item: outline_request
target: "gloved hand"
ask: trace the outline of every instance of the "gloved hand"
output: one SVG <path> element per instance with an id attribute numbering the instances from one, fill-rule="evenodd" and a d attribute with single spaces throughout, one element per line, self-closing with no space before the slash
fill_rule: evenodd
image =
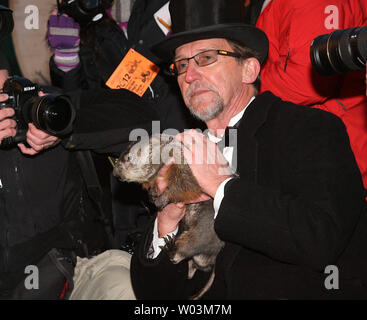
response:
<path id="1" fill-rule="evenodd" d="M 80 27 L 78 23 L 73 20 L 74 19 L 65 15 L 58 15 L 53 12 L 50 16 L 48 24 L 47 33 L 49 43 L 54 53 L 54 61 L 57 67 L 63 71 L 66 72 L 71 70 L 78 66 L 79 62 L 80 62 L 78 52 L 79 52 L 80 34 Z"/>

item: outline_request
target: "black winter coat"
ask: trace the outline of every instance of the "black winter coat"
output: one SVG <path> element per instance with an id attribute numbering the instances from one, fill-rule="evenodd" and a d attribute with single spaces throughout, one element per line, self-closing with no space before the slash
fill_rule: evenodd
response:
<path id="1" fill-rule="evenodd" d="M 17 147 L 9 150 L 0 150 L 0 157 L 1 168 L 0 175 L 1 182 L 0 195 L 0 291 L 12 288 L 24 274 L 25 265 L 34 264 L 52 248 L 62 244 L 63 247 L 72 248 L 73 244 L 70 237 L 67 233 L 57 229 L 62 223 L 75 218 L 79 211 L 80 201 L 82 197 L 82 181 L 73 154 L 64 151 L 62 145 L 41 153 L 35 157 L 24 156 Z"/>
<path id="2" fill-rule="evenodd" d="M 86 253 L 79 248 L 81 243 L 87 244 L 89 254 L 110 248 L 103 225 L 100 221 L 101 217 L 88 193 L 74 150 L 84 150 L 89 149 L 118 156 L 129 143 L 129 132 L 136 127 L 151 131 L 151 121 L 158 118 L 151 107 L 141 103 L 141 99 L 127 90 L 98 90 L 84 91 L 79 100 L 81 106 L 77 111 L 73 134 L 63 139 L 62 144 L 44 151 L 34 156 L 23 155 L 16 146 L 8 150 L 0 150 L 0 294 L 15 287 L 24 276 L 25 266 L 37 263 L 51 248 L 73 250 L 81 256 Z M 126 102 L 121 106 L 121 100 Z M 76 99 L 73 104 L 78 104 Z M 107 99 L 109 104 L 105 105 Z"/>
<path id="3" fill-rule="evenodd" d="M 225 187 L 224 196 L 215 224 L 216 233 L 226 244 L 217 259 L 215 282 L 211 288 L 203 299 L 310 299 L 333 298 L 367 298 L 367 213 L 362 180 L 351 149 L 345 127 L 340 119 L 329 113 L 285 102 L 266 91 L 257 97 L 247 108 L 238 130 L 238 178 L 231 179 Z M 133 287 L 138 299 L 185 299 L 197 292 L 207 280 L 209 273 L 197 272 L 192 280 L 187 280 L 187 262 L 172 264 L 163 250 L 155 260 L 146 259 L 146 255 L 152 240 L 152 225 L 132 259 L 131 271 Z M 324 268 L 329 265 L 337 265 L 339 272 L 339 289 L 329 290 L 324 285 L 327 275 Z"/>

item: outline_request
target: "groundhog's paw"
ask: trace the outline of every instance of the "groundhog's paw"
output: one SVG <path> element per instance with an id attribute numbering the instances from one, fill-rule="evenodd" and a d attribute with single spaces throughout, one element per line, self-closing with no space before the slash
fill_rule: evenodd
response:
<path id="1" fill-rule="evenodd" d="M 168 236 L 164 237 L 165 243 L 164 249 L 168 254 L 172 262 L 172 259 L 174 256 L 177 250 L 177 248 L 175 242 L 175 236 L 166 235 Z"/>
<path id="2" fill-rule="evenodd" d="M 186 258 L 186 257 L 181 254 L 177 251 L 176 252 L 170 259 L 172 263 L 177 264 L 179 263 Z"/>
<path id="3" fill-rule="evenodd" d="M 168 249 L 174 249 L 176 248 L 175 241 L 176 237 L 173 235 L 168 235 L 164 237 L 165 244 L 165 248 Z"/>

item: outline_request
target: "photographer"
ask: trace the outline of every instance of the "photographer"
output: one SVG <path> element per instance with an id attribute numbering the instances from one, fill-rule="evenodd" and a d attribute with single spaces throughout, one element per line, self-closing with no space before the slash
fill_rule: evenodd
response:
<path id="1" fill-rule="evenodd" d="M 150 131 L 151 121 L 157 119 L 153 111 L 142 112 L 150 105 L 142 104 L 139 97 L 125 90 L 94 90 L 93 92 L 85 91 L 80 97 L 80 104 L 76 104 L 77 110 L 73 133 L 64 137 L 57 137 L 37 128 L 30 122 L 23 142 L 0 149 L 0 238 L 0 299 L 58 299 L 67 280 L 71 286 L 76 256 L 87 257 L 95 255 L 111 247 L 109 227 L 94 198 L 96 194 L 91 192 L 90 185 L 84 173 L 87 166 L 79 159 L 80 151 L 71 151 L 92 149 L 98 152 L 118 155 L 129 142 L 129 132 L 137 127 Z M 6 94 L 1 94 L 0 101 L 10 106 L 0 109 L 0 132 L 1 142 L 17 135 L 14 107 Z M 37 290 L 29 290 L 25 285 L 25 268 L 30 265 L 36 265 L 40 276 Z M 121 100 L 126 102 L 121 107 Z"/>
<path id="2" fill-rule="evenodd" d="M 338 29 L 345 29 L 366 25 L 367 7 L 366 0 L 339 0 L 332 3 L 326 0 L 313 1 L 301 0 L 279 0 L 277 1 L 269 1 L 261 13 L 255 25 L 265 31 L 269 39 L 269 52 L 268 59 L 261 72 L 261 92 L 269 90 L 283 99 L 291 102 L 325 110 L 338 116 L 345 124 L 356 160 L 362 175 L 365 189 L 367 189 L 367 104 L 364 82 L 365 70 L 348 72 L 333 76 L 324 76 L 317 73 L 311 63 L 310 54 L 310 49 L 313 39 L 322 34 L 329 34 Z"/>
<path id="3" fill-rule="evenodd" d="M 26 120 L 23 111 L 41 96 L 47 100 L 43 93 L 38 91 L 37 84 L 32 84 L 26 88 L 20 84 L 30 84 L 28 79 L 12 77 L 8 79 L 7 64 L 1 60 L 0 71 L 1 80 L 0 87 L 6 92 L 0 95 L 0 161 L 1 165 L 0 176 L 0 299 L 59 299 L 67 286 L 72 287 L 72 279 L 76 256 L 89 257 L 97 254 L 111 247 L 111 243 L 108 220 L 102 215 L 94 196 L 100 194 L 91 192 L 91 184 L 86 178 L 86 165 L 80 159 L 85 153 L 77 150 L 93 149 L 97 152 L 118 155 L 129 141 L 129 132 L 134 128 L 138 127 L 149 131 L 152 120 L 156 119 L 155 112 L 137 96 L 125 90 L 101 90 L 85 91 L 80 95 L 72 97 L 76 113 L 72 134 L 58 136 L 37 127 L 28 118 L 24 134 L 19 126 L 20 120 Z M 10 90 L 13 80 L 18 81 L 17 90 Z M 28 269 L 31 265 L 35 274 L 29 274 Z M 31 89 L 33 96 L 28 96 Z M 121 101 L 126 102 L 121 107 Z M 51 118 L 56 114 L 52 113 Z"/>
<path id="4" fill-rule="evenodd" d="M 27 141 L 28 147 L 23 143 L 18 143 L 19 148 L 23 154 L 34 155 L 40 152 L 44 149 L 52 147 L 60 142 L 59 138 L 41 130 L 37 129 L 35 125 L 29 122 L 29 127 L 27 133 Z M 5 107 L 0 109 L 0 146 L 4 139 L 11 137 L 15 137 L 17 133 L 16 125 L 17 126 L 16 120 L 12 119 L 15 115 L 14 109 L 9 107 Z M 7 69 L 0 69 L 0 85 L 2 89 L 5 81 L 9 78 L 9 74 Z M 2 93 L 0 96 L 0 102 L 7 101 L 10 97 L 6 94 Z M 40 97 L 46 95 L 40 91 L 39 94 Z"/>
<path id="5" fill-rule="evenodd" d="M 12 148 L 0 150 L 1 173 L 0 204 L 0 231 L 1 237 L 0 244 L 0 299 L 58 299 L 67 279 L 72 273 L 75 254 L 85 256 L 89 252 L 83 252 L 83 246 L 89 249 L 90 253 L 103 251 L 107 246 L 106 236 L 103 228 L 93 221 L 97 217 L 96 213 L 87 208 L 88 200 L 84 198 L 85 192 L 82 179 L 76 164 L 75 155 L 64 150 L 59 139 L 40 130 L 30 123 L 26 141 L 28 146 L 24 143 L 20 143 Z M 5 108 L 0 110 L 0 138 L 1 142 L 6 138 L 16 136 L 16 122 L 9 117 L 14 116 L 14 108 Z M 25 285 L 26 274 L 25 270 L 28 265 L 36 265 L 40 276 L 37 285 L 38 289 L 27 289 Z M 56 263 L 61 264 L 70 274 L 60 272 Z M 85 231 L 91 228 L 88 232 L 95 232 L 95 242 Z M 1 94 L 0 102 L 8 100 L 8 95 Z M 88 212 L 83 222 L 82 209 Z"/>

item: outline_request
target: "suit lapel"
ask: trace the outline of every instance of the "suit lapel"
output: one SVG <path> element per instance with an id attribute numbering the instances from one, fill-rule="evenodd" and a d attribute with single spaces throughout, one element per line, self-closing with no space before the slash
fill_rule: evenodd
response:
<path id="1" fill-rule="evenodd" d="M 271 93 L 267 91 L 257 96 L 247 108 L 238 126 L 237 135 L 237 151 L 235 147 L 233 156 L 233 160 L 237 162 L 237 173 L 242 177 L 250 182 L 257 183 L 258 153 L 258 143 L 256 138 L 256 134 L 267 120 L 269 110 L 274 102 L 280 100 Z M 225 282 L 228 287 L 227 291 L 229 295 L 225 298 L 231 297 L 232 287 L 233 281 L 232 266 L 237 257 L 238 253 L 244 248 L 236 244 L 228 242 L 223 250 L 219 254 L 217 260 L 217 270 L 225 270 L 225 274 L 220 274 L 219 277 L 225 277 Z"/>
<path id="2" fill-rule="evenodd" d="M 270 107 L 278 98 L 268 91 L 257 96 L 255 100 L 248 106 L 242 119 L 239 125 L 237 140 L 237 146 L 238 152 L 234 152 L 234 157 L 237 156 L 237 172 L 241 176 L 254 183 L 257 183 L 257 171 L 258 149 L 258 144 L 255 136 L 257 132 L 266 121 Z"/>

